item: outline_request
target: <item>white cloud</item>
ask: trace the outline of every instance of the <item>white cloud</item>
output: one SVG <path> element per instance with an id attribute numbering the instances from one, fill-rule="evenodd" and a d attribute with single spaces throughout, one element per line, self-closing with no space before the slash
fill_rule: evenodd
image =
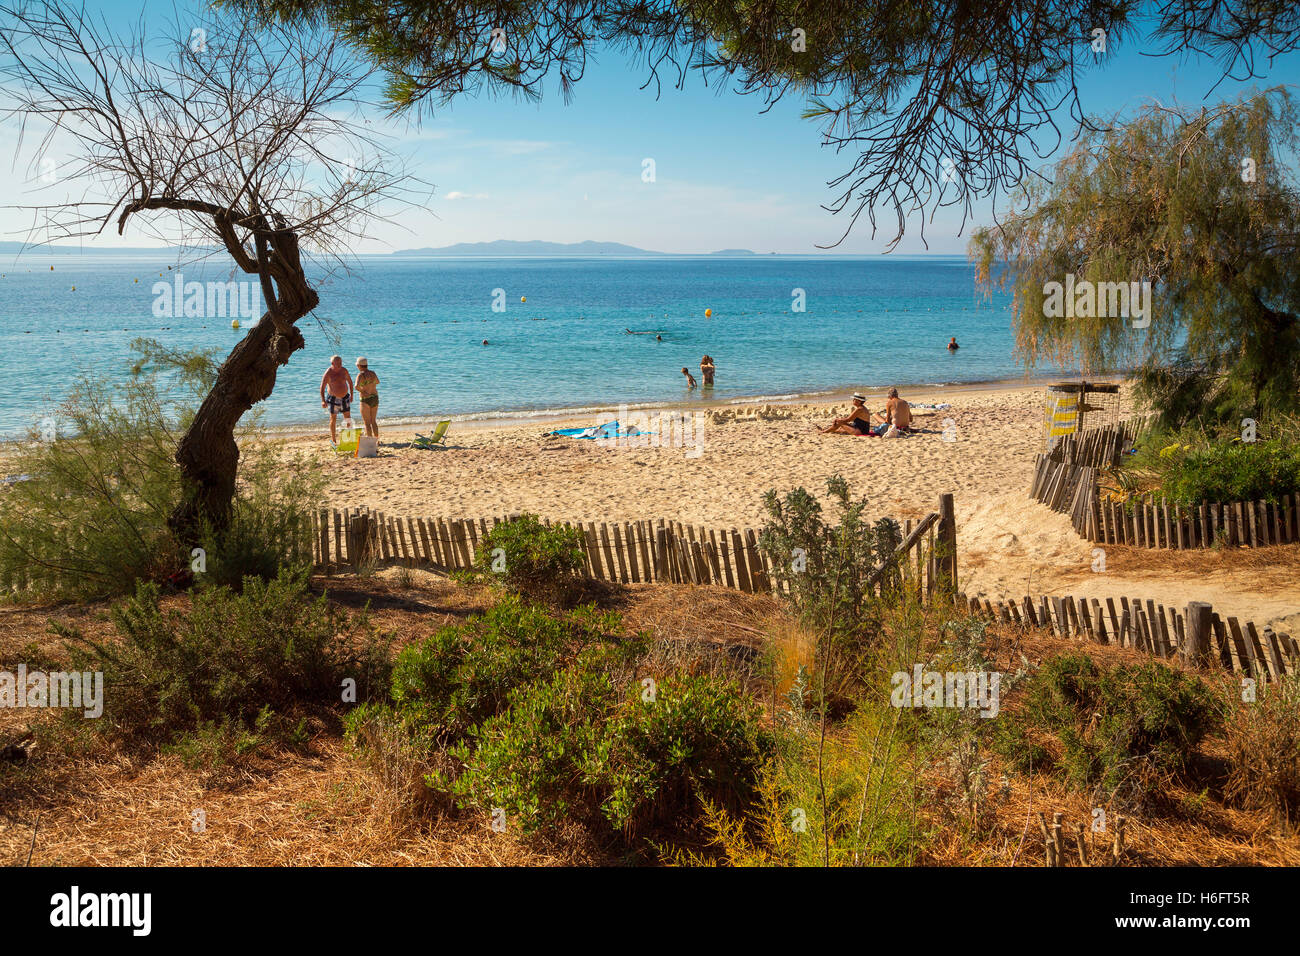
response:
<path id="1" fill-rule="evenodd" d="M 444 198 L 450 201 L 466 199 L 473 200 L 478 200 L 491 198 L 485 193 L 469 193 L 457 190 L 453 190 L 445 194 Z"/>

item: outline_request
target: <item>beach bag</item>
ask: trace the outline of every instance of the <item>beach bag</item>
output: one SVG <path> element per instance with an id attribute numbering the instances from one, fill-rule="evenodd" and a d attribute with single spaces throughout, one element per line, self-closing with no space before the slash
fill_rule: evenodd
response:
<path id="1" fill-rule="evenodd" d="M 363 430 L 360 426 L 354 425 L 350 427 L 344 425 L 338 431 L 338 442 L 335 448 L 336 453 L 342 456 L 355 456 L 357 451 L 359 439 L 361 438 Z"/>
<path id="2" fill-rule="evenodd" d="M 900 432 L 896 426 L 891 425 L 882 437 L 887 438 L 893 438 L 902 437 Z"/>
<path id="3" fill-rule="evenodd" d="M 374 436 L 361 436 L 358 442 L 356 458 L 370 458 L 377 457 L 378 453 L 378 439 Z"/>

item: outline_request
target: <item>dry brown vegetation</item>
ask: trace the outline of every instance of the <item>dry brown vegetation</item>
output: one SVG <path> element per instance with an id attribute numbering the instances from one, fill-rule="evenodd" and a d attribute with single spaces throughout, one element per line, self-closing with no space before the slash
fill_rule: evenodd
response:
<path id="1" fill-rule="evenodd" d="M 306 752 L 267 752 L 222 775 L 189 768 L 176 754 L 134 759 L 97 747 L 35 751 L 25 764 L 0 765 L 0 860 L 9 865 L 63 865 L 550 865 L 618 864 L 623 859 L 577 832 L 552 834 L 543 840 L 493 832 L 487 820 L 460 815 L 412 816 L 379 773 L 352 755 L 335 728 L 316 724 Z M 769 634 L 796 659 L 809 652 L 798 627 L 771 598 L 712 588 L 635 586 L 603 589 L 591 597 L 623 614 L 629 628 L 650 630 L 659 638 L 655 652 L 685 670 L 724 670 L 746 682 L 765 706 L 771 687 L 751 665 Z M 1300 865 L 1300 840 L 1279 834 L 1266 813 L 1227 805 L 1221 792 L 1227 743 L 1215 736 L 1200 747 L 1184 782 L 1172 782 L 1157 803 L 1128 820 L 1125 865 Z M 948 865 L 1043 865 L 1044 855 L 1036 814 L 1063 812 L 1071 865 L 1075 865 L 1074 824 L 1091 820 L 1089 800 L 1046 774 L 1009 775 L 1002 798 L 986 810 L 974 834 L 941 805 L 921 808 L 939 836 L 923 849 L 917 863 Z M 419 571 L 407 574 L 391 569 L 370 577 L 316 578 L 335 601 L 352 609 L 369 604 L 373 622 L 401 645 L 488 607 L 490 593 Z M 0 667 L 63 653 L 47 626 L 49 619 L 75 623 L 90 635 L 110 635 L 102 604 L 85 607 L 9 608 L 0 611 Z M 1136 652 L 996 627 L 990 630 L 998 663 L 1011 669 L 1022 657 L 1040 661 L 1070 645 L 1108 663 L 1144 660 Z M 31 712 L 0 710 L 0 744 L 21 734 Z M 1089 833 L 1090 859 L 1103 860 L 1111 837 Z M 939 771 L 928 784 L 941 796 L 947 785 Z M 203 832 L 192 829 L 196 809 L 204 813 Z M 173 606 L 185 603 L 184 595 L 167 599 Z M 1003 773 L 994 757 L 993 779 Z"/>
<path id="2" fill-rule="evenodd" d="M 1244 547 L 1183 550 L 1141 548 L 1107 544 L 1105 548 L 1108 571 L 1135 575 L 1172 573 L 1191 577 L 1236 574 L 1248 574 L 1256 579 L 1261 590 L 1294 586 L 1300 577 L 1300 545 L 1285 545 L 1253 548 Z M 1091 572 L 1085 568 L 1077 576 L 1086 579 Z"/>

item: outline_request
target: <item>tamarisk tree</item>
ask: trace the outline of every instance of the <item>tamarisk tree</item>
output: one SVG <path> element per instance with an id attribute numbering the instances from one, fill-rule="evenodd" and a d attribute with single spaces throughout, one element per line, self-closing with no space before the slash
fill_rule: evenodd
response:
<path id="1" fill-rule="evenodd" d="M 43 126 L 33 165 L 55 155 L 67 158 L 52 166 L 59 181 L 85 190 L 75 201 L 31 208 L 41 241 L 91 238 L 113 228 L 121 235 L 132 226 L 166 243 L 231 258 L 234 266 L 259 284 L 265 312 L 225 359 L 176 451 L 186 491 L 169 523 L 182 540 L 194 540 L 202 523 L 226 526 L 240 460 L 234 432 L 242 415 L 273 392 L 278 369 L 306 344 L 298 323 L 320 304 L 306 267 L 313 262 L 326 272 L 342 267 L 348 249 L 385 200 L 403 201 L 408 183 L 379 137 L 364 133 L 360 88 L 367 71 L 347 58 L 334 36 L 228 18 L 169 24 L 166 38 L 118 37 L 105 23 L 57 2 L 0 6 L 0 89 L 7 117 L 27 130 Z"/>
<path id="2" fill-rule="evenodd" d="M 1076 366 L 1089 373 L 1137 368 L 1139 384 L 1171 426 L 1195 419 L 1222 421 L 1300 409 L 1300 272 L 1294 267 L 1300 250 L 1300 192 L 1296 187 L 1297 111 L 1291 96 L 1279 87 L 1200 111 L 1150 104 L 1132 119 L 1089 134 L 1056 165 L 1051 182 L 1029 181 L 1016 197 L 1020 210 L 973 234 L 970 249 L 983 288 L 1011 287 L 1018 349 L 1028 367 L 1045 362 Z M 1134 300 L 1150 293 L 1146 315 Z"/>

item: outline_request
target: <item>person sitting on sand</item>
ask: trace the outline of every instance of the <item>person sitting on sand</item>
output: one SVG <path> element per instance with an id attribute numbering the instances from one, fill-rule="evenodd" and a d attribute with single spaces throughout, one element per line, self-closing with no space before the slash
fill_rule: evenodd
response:
<path id="1" fill-rule="evenodd" d="M 852 407 L 849 415 L 841 418 L 834 419 L 830 425 L 818 431 L 824 434 L 843 434 L 861 436 L 871 434 L 871 417 L 865 406 L 865 396 L 855 393 L 852 398 Z"/>
<path id="2" fill-rule="evenodd" d="M 685 366 L 681 370 L 686 377 L 688 385 L 688 389 L 695 389 L 697 386 L 697 382 Z"/>
<path id="3" fill-rule="evenodd" d="M 337 416 L 341 411 L 345 422 L 345 427 L 352 427 L 350 409 L 354 388 L 352 377 L 343 364 L 341 356 L 334 354 L 321 382 L 320 389 L 321 407 L 329 409 L 331 442 L 337 444 L 336 425 Z"/>
<path id="4" fill-rule="evenodd" d="M 875 429 L 874 434 L 882 436 L 888 431 L 891 425 L 895 427 L 901 432 L 909 431 L 912 420 L 910 405 L 904 400 L 899 397 L 897 388 L 890 388 L 884 412 L 878 414 L 882 423 Z"/>
<path id="5" fill-rule="evenodd" d="M 712 387 L 714 384 L 715 365 L 711 357 L 707 354 L 702 357 L 700 366 L 702 375 L 704 387 Z"/>
<path id="6" fill-rule="evenodd" d="M 948 343 L 947 348 L 950 351 L 955 351 L 960 348 L 954 336 L 950 338 L 950 342 Z"/>
<path id="7" fill-rule="evenodd" d="M 377 410 L 379 402 L 377 391 L 379 376 L 368 368 L 368 360 L 364 357 L 358 357 L 356 364 L 358 375 L 355 381 L 356 391 L 360 395 L 361 411 L 366 435 L 379 438 L 379 431 L 377 425 Z"/>

